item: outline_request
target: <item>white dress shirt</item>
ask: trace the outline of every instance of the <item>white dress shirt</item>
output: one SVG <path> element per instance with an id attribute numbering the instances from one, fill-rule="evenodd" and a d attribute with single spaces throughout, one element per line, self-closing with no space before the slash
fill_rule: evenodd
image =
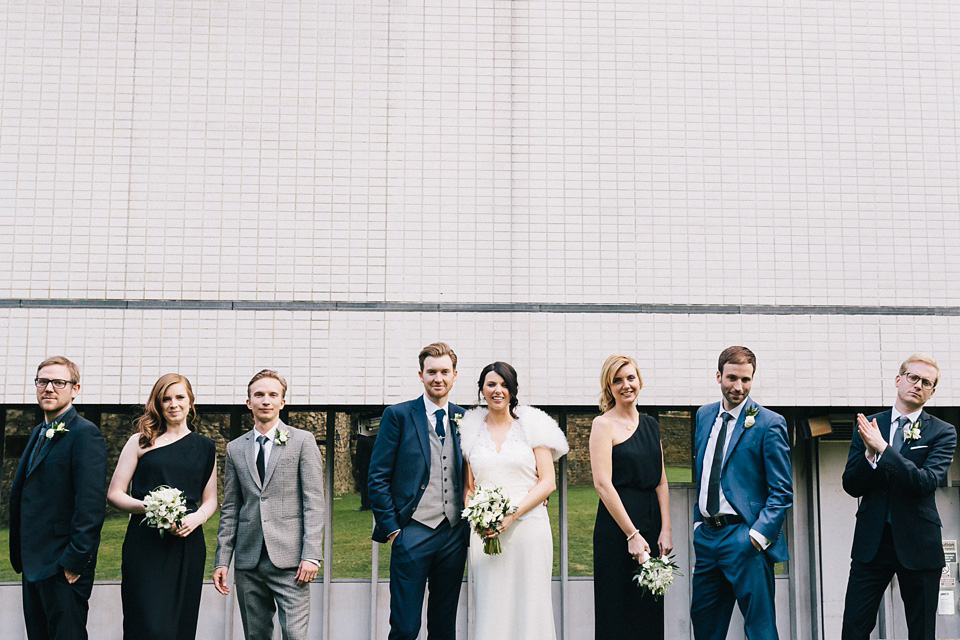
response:
<path id="1" fill-rule="evenodd" d="M 732 417 L 728 422 L 723 447 L 723 459 L 726 458 L 727 450 L 734 430 L 741 413 L 749 397 L 730 410 L 725 410 L 721 404 L 709 437 L 704 454 L 698 504 L 702 516 L 707 517 L 711 515 L 736 515 L 736 511 L 730 504 L 721 488 L 719 496 L 719 510 L 717 514 L 707 514 L 707 499 L 709 480 L 722 422 L 723 413 L 729 413 Z M 748 534 L 764 549 L 768 548 L 771 543 L 764 535 L 751 528 Z"/>
<path id="2" fill-rule="evenodd" d="M 449 412 L 449 404 L 447 401 L 442 408 L 436 405 L 424 394 L 424 401 L 428 426 L 432 434 L 436 434 L 436 411 L 440 410 L 444 410 L 444 433 L 448 435 L 449 431 L 448 428 L 450 419 Z"/>
<path id="3" fill-rule="evenodd" d="M 891 417 L 890 428 L 887 439 L 888 446 L 892 446 L 895 433 L 898 426 L 898 422 L 900 417 L 905 415 L 910 421 L 911 425 L 917 422 L 923 409 L 922 407 L 915 411 L 908 414 L 902 414 L 894 406 L 891 411 Z M 874 459 L 870 458 L 869 454 L 865 449 L 865 456 L 871 467 L 875 469 L 882 454 L 877 455 Z"/>
<path id="4" fill-rule="evenodd" d="M 254 429 L 253 438 L 255 457 L 259 452 L 260 444 L 256 439 L 262 435 L 266 435 L 267 439 L 263 446 L 264 450 L 264 469 L 266 469 L 268 465 L 274 442 L 279 421 L 264 434 L 260 433 L 255 427 Z"/>

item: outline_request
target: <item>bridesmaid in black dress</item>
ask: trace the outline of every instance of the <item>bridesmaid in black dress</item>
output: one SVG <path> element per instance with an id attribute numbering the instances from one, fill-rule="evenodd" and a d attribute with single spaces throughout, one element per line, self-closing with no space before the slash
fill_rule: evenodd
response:
<path id="1" fill-rule="evenodd" d="M 636 639 L 662 640 L 664 636 L 664 598 L 658 601 L 638 587 L 632 578 L 640 563 L 649 557 L 669 554 L 673 547 L 670 521 L 668 487 L 664 470 L 659 425 L 653 418 L 639 413 L 636 405 L 642 382 L 635 360 L 627 356 L 613 355 L 606 360 L 601 373 L 602 395 L 600 406 L 603 413 L 593 421 L 590 439 L 590 456 L 595 486 L 600 498 L 594 533 L 594 570 L 595 640 Z"/>
<path id="2" fill-rule="evenodd" d="M 137 424 L 139 431 L 130 437 L 122 451 L 107 494 L 108 500 L 114 507 L 131 514 L 122 549 L 122 598 L 124 638 L 130 640 L 187 640 L 195 638 L 205 564 L 206 550 L 201 526 L 217 508 L 216 452 L 214 442 L 189 430 L 188 423 L 195 415 L 193 391 L 187 377 L 167 373 L 156 382 Z M 142 523 L 145 511 L 142 500 L 146 494 L 162 485 L 182 490 L 189 510 L 180 525 L 161 536 L 159 531 Z"/>

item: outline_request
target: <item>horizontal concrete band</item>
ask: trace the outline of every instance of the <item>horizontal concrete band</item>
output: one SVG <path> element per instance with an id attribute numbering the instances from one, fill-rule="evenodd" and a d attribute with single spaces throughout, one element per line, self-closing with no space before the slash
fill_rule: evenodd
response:
<path id="1" fill-rule="evenodd" d="M 783 305 L 765 304 L 581 304 L 520 303 L 432 303 L 379 301 L 371 302 L 332 301 L 176 300 L 147 299 L 139 300 L 69 298 L 51 299 L 0 299 L 0 308 L 61 308 L 68 309 L 173 310 L 320 311 L 352 311 L 428 313 L 432 312 L 485 313 L 642 314 L 697 315 L 721 314 L 732 315 L 765 315 L 780 316 L 803 315 L 815 316 L 832 315 L 859 316 L 960 316 L 960 306 Z"/>

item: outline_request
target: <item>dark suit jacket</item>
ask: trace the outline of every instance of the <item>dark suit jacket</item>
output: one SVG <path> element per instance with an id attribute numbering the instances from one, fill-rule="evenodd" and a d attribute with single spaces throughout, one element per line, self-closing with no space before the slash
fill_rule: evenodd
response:
<path id="1" fill-rule="evenodd" d="M 378 542 L 386 542 L 389 533 L 403 528 L 410 520 L 429 481 L 430 473 L 430 449 L 428 427 L 423 395 L 417 399 L 405 402 L 387 408 L 382 416 L 371 460 L 368 481 L 368 492 L 376 523 L 372 538 Z M 463 462 L 458 433 L 453 416 L 464 414 L 464 409 L 450 402 L 448 408 L 451 418 L 447 436 L 454 439 L 456 482 L 455 491 L 462 492 Z"/>
<path id="2" fill-rule="evenodd" d="M 15 473 L 10 496 L 10 557 L 13 568 L 31 582 L 42 580 L 65 568 L 82 575 L 78 584 L 92 586 L 100 535 L 105 515 L 106 455 L 104 440 L 98 427 L 82 417 L 72 407 L 56 421 L 62 422 L 68 431 L 54 436 L 45 446 L 32 470 L 28 467 L 34 450 L 44 436 L 39 425 L 32 433 Z"/>
<path id="3" fill-rule="evenodd" d="M 881 456 L 876 469 L 871 467 L 864 455 L 865 446 L 858 432 L 854 432 L 842 481 L 844 489 L 849 495 L 860 499 L 851 557 L 863 563 L 872 561 L 877 553 L 889 505 L 892 537 L 899 560 L 906 569 L 916 570 L 941 568 L 945 565 L 941 542 L 941 524 L 935 501 L 935 490 L 942 482 L 952 461 L 957 440 L 956 430 L 953 426 L 923 411 L 920 415 L 920 439 L 904 443 L 899 452 L 889 445 Z M 888 437 L 892 412 L 888 410 L 868 417 L 876 420 L 881 433 Z"/>
<path id="4" fill-rule="evenodd" d="M 737 514 L 744 518 L 747 525 L 772 541 L 765 553 L 776 562 L 786 561 L 789 555 L 786 540 L 781 533 L 787 510 L 792 504 L 792 476 L 789 445 L 785 420 L 781 415 L 760 406 L 749 397 L 734 427 L 723 462 L 720 489 Z M 699 497 L 704 455 L 711 431 L 720 409 L 720 402 L 702 406 L 697 412 L 695 443 L 695 477 Z M 753 426 L 745 427 L 747 409 L 758 409 Z M 701 520 L 699 502 L 694 502 L 694 523 Z"/>

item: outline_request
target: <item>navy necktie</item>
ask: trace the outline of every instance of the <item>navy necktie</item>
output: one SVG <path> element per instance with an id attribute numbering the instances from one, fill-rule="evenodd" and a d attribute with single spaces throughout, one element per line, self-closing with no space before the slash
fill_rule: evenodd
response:
<path id="1" fill-rule="evenodd" d="M 259 444 L 259 448 L 256 463 L 258 473 L 261 484 L 264 482 L 265 474 L 265 444 L 267 440 L 267 436 L 261 435 L 256 438 Z"/>
<path id="2" fill-rule="evenodd" d="M 445 412 L 443 409 L 440 409 L 435 412 L 436 422 L 435 431 L 442 441 L 445 436 L 444 420 Z"/>
<path id="3" fill-rule="evenodd" d="M 719 510 L 720 506 L 719 498 L 720 494 L 720 473 L 723 462 L 724 448 L 726 437 L 728 420 L 732 419 L 732 415 L 726 412 L 722 412 L 722 424 L 716 442 L 712 465 L 708 483 L 707 508 L 708 515 L 712 516 L 716 515 Z"/>

